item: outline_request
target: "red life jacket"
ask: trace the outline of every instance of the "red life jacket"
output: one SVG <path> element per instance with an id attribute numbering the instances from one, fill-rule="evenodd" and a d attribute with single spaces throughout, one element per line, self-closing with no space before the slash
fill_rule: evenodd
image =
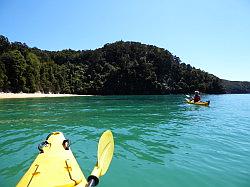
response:
<path id="1" fill-rule="evenodd" d="M 200 101 L 200 96 L 199 95 L 195 95 L 194 98 L 194 102 L 196 102 Z"/>

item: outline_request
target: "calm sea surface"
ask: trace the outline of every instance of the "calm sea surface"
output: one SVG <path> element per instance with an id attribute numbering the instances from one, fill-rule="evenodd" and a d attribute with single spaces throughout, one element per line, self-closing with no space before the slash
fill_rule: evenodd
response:
<path id="1" fill-rule="evenodd" d="M 54 98 L 14 99 L 0 100 L 0 187 L 15 186 L 38 154 L 37 146 L 51 131 L 61 131 L 72 143 L 71 148 L 86 177 L 90 174 L 95 164 L 98 140 L 102 132 L 108 129 L 112 130 L 115 140 L 115 151 L 113 160 L 107 174 L 101 178 L 99 186 L 104 187 L 116 186 L 123 187 L 133 186 L 144 187 L 162 186 L 177 187 L 250 187 L 250 95 L 209 95 L 203 96 L 204 100 L 211 100 L 211 107 L 206 107 L 184 104 L 184 95 L 170 95 L 168 96 L 105 96 Z"/>

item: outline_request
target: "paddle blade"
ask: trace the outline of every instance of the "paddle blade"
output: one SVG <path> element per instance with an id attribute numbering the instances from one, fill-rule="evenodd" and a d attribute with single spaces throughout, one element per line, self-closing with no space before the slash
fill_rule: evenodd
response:
<path id="1" fill-rule="evenodd" d="M 191 96 L 190 95 L 186 95 L 186 97 L 190 98 Z"/>
<path id="2" fill-rule="evenodd" d="M 105 174 L 108 169 L 110 164 L 113 157 L 114 149 L 114 141 L 112 133 L 109 129 L 102 134 L 102 135 L 99 141 L 98 148 L 98 168 L 100 168 L 101 169 L 100 176 L 102 176 Z"/>

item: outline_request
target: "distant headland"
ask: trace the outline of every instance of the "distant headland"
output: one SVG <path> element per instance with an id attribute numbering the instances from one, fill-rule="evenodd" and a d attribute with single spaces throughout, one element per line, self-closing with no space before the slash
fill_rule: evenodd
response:
<path id="1" fill-rule="evenodd" d="M 46 93 L 75 94 L 86 95 L 121 95 L 154 94 L 168 94 L 191 93 L 195 90 L 199 90 L 204 93 L 212 94 L 235 93 L 250 93 L 250 82 L 230 81 L 220 79 L 216 76 L 181 62 L 180 58 L 172 54 L 168 50 L 151 45 L 142 44 L 138 42 L 128 42 L 120 41 L 110 44 L 106 44 L 101 48 L 93 50 L 74 50 L 68 49 L 60 51 L 50 51 L 33 48 L 28 47 L 25 43 L 15 42 L 10 42 L 7 37 L 0 35 L 0 92 L 5 92 L 20 93 L 18 92 L 31 93 L 39 92 Z"/>

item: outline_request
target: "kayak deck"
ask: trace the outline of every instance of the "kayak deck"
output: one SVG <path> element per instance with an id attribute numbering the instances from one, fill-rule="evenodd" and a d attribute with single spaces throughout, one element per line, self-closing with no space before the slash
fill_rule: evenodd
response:
<path id="1" fill-rule="evenodd" d="M 36 158 L 28 170 L 17 185 L 17 187 L 28 187 L 26 186 L 32 187 L 36 186 L 37 187 L 48 187 L 52 186 L 63 187 L 71 187 L 76 186 L 80 187 L 80 186 L 84 187 L 87 183 L 87 182 L 73 154 L 70 149 L 67 141 L 64 136 L 61 132 L 54 132 L 53 134 L 52 132 L 43 145 L 42 149 L 39 149 L 41 152 Z"/>

